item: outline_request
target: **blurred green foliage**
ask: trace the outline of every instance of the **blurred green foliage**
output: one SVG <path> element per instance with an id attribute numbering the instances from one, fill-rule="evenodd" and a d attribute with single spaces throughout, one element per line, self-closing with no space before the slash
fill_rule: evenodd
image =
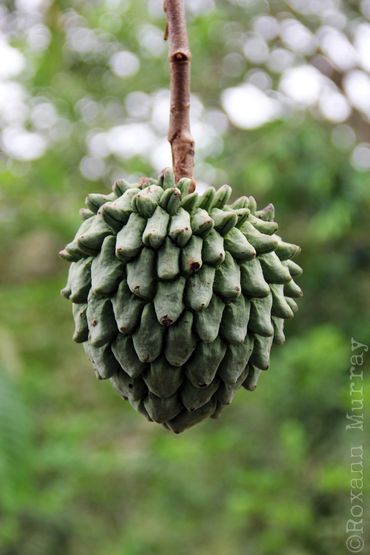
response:
<path id="1" fill-rule="evenodd" d="M 287 344 L 273 351 L 271 370 L 262 377 L 256 393 L 241 392 L 219 421 L 210 421 L 175 437 L 157 425 L 150 425 L 124 403 L 106 383 L 97 383 L 80 346 L 72 344 L 70 305 L 58 296 L 66 276 L 66 265 L 57 259 L 57 251 L 70 239 L 78 222 L 78 210 L 86 193 L 105 190 L 114 174 L 154 173 L 148 158 L 136 156 L 123 161 L 112 155 L 101 184 L 84 179 L 79 171 L 88 130 L 125 122 L 125 112 L 89 123 L 81 118 L 75 104 L 83 97 L 93 98 L 102 111 L 112 102 L 122 106 L 126 93 L 137 91 L 151 92 L 168 86 L 166 56 L 147 58 L 141 53 L 137 26 L 150 19 L 142 2 L 124 2 L 127 8 L 119 22 L 104 11 L 104 2 L 51 2 L 44 18 L 52 36 L 47 50 L 29 56 L 29 68 L 22 83 L 33 97 L 46 97 L 57 106 L 59 115 L 72 125 L 70 134 L 53 143 L 42 157 L 32 162 L 0 160 L 1 203 L 0 336 L 0 555 L 189 555 L 329 555 L 346 552 L 346 521 L 350 516 L 350 447 L 368 441 L 364 434 L 346 431 L 346 413 L 349 408 L 351 337 L 370 345 L 369 222 L 369 175 L 350 166 L 348 154 L 333 146 L 331 126 L 302 113 L 248 132 L 230 126 L 223 138 L 223 148 L 200 157 L 214 172 L 217 187 L 225 176 L 236 194 L 254 194 L 260 205 L 273 201 L 284 237 L 304 247 L 299 261 L 305 272 L 300 282 L 305 294 L 295 320 L 287 324 Z M 249 11 L 239 3 L 218 3 L 215 10 L 193 16 L 189 24 L 194 61 L 192 86 L 207 108 L 219 108 L 220 91 L 241 78 L 228 76 L 219 62 L 229 46 L 221 31 L 225 21 L 248 27 Z M 67 50 L 61 19 L 73 10 L 112 42 L 122 43 L 141 58 L 140 72 L 124 80 L 108 72 L 104 57 L 94 53 L 80 57 Z M 369 379 L 365 376 L 365 406 L 369 412 Z M 369 478 L 369 459 L 364 470 Z"/>

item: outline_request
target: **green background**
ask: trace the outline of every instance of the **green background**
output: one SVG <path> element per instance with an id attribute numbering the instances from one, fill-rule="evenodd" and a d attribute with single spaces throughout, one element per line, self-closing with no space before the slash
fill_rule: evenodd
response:
<path id="1" fill-rule="evenodd" d="M 150 95 L 169 86 L 166 52 L 154 57 L 141 47 L 147 23 L 162 31 L 165 26 L 155 2 L 89 2 L 64 0 L 46 3 L 35 20 L 20 3 L 4 2 L 2 12 L 8 19 L 9 43 L 26 57 L 26 66 L 17 79 L 28 95 L 26 103 L 30 109 L 40 102 L 52 103 L 58 115 L 54 127 L 60 130 L 39 158 L 25 162 L 3 152 L 0 161 L 0 246 L 1 250 L 0 289 L 0 555 L 282 555 L 328 555 L 346 552 L 346 522 L 350 515 L 350 448 L 361 443 L 368 450 L 366 432 L 346 431 L 346 414 L 350 407 L 351 336 L 368 345 L 370 341 L 369 316 L 369 174 L 351 165 L 351 149 L 338 149 L 332 141 L 334 126 L 313 109 L 289 111 L 286 116 L 251 131 L 228 125 L 217 148 L 201 149 L 197 157 L 197 177 L 218 187 L 227 181 L 236 195 L 254 194 L 260 206 L 273 201 L 283 238 L 303 246 L 298 262 L 305 270 L 299 282 L 305 294 L 295 319 L 286 323 L 287 344 L 273 349 L 271 369 L 263 375 L 254 394 L 242 389 L 219 421 L 209 420 L 177 437 L 144 419 L 119 398 L 107 382 L 97 382 L 81 347 L 72 343 L 71 306 L 58 294 L 66 279 L 67 266 L 56 254 L 73 235 L 79 221 L 78 210 L 88 192 L 107 192 L 114 175 L 154 175 L 150 156 L 121 157 L 109 154 L 100 179 L 87 179 L 79 170 L 88 134 L 128 122 L 126 95 L 138 90 Z M 263 14 L 299 20 L 314 32 L 323 24 L 320 13 L 301 14 L 295 2 L 203 2 L 205 9 L 189 11 L 189 31 L 193 57 L 192 87 L 206 110 L 222 110 L 221 91 L 242 82 L 254 65 L 241 55 L 240 36 L 250 31 L 254 17 Z M 141 64 L 139 72 L 124 78 L 109 70 L 108 56 L 121 48 L 135 53 Z M 68 47 L 67 34 L 73 26 L 92 29 L 100 41 L 97 48 L 82 52 Z M 30 25 L 42 25 L 49 33 L 48 48 L 32 50 L 27 41 L 27 17 Z M 360 144 L 368 137 L 368 120 L 355 109 L 346 124 Z M 357 22 L 366 22 L 366 12 L 350 1 L 342 14 L 345 19 L 344 34 Z M 94 101 L 95 117 L 81 117 L 81 99 Z M 369 379 L 364 376 L 365 411 L 369 411 Z M 294 63 L 313 63 L 312 57 L 297 53 Z M 226 56 L 236 52 L 238 62 L 231 72 Z M 275 89 L 280 74 L 266 70 Z M 33 121 L 25 119 L 24 128 L 33 130 Z M 369 458 L 364 469 L 369 489 Z"/>

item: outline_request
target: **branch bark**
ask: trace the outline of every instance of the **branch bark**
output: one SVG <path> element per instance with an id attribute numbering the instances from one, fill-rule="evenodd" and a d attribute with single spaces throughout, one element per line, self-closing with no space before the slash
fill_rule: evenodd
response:
<path id="1" fill-rule="evenodd" d="M 167 26 L 165 37 L 169 39 L 169 56 L 171 79 L 170 117 L 168 139 L 171 144 L 173 168 L 176 181 L 184 177 L 193 178 L 194 156 L 194 141 L 191 134 L 189 117 L 190 111 L 190 65 L 191 55 L 189 47 L 184 5 L 184 0 L 164 0 L 164 10 L 167 17 Z M 195 183 L 193 179 L 193 191 L 195 188 Z"/>

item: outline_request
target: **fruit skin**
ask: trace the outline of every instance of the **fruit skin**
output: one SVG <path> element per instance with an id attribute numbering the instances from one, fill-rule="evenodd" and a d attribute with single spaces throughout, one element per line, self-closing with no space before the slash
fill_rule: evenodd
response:
<path id="1" fill-rule="evenodd" d="M 176 184 L 171 171 L 166 168 L 157 179 L 144 178 L 134 185 L 118 179 L 109 195 L 91 194 L 86 199 L 87 208 L 80 211 L 82 223 L 74 238 L 59 255 L 71 263 L 67 284 L 61 294 L 72 302 L 75 327 L 73 340 L 82 344 L 99 379 L 109 379 L 119 394 L 150 421 L 159 423 L 177 434 L 209 417 L 216 419 L 241 387 L 253 392 L 261 373 L 269 368 L 271 347 L 285 342 L 284 321 L 294 316 L 302 291 L 294 281 L 303 271 L 292 259 L 301 250 L 297 246 L 283 241 L 276 233 L 277 227 L 272 204 L 259 211 L 254 198 L 244 196 L 229 204 L 232 191 L 229 186 L 207 189 L 204 194 L 190 193 L 191 180 L 184 178 Z"/>

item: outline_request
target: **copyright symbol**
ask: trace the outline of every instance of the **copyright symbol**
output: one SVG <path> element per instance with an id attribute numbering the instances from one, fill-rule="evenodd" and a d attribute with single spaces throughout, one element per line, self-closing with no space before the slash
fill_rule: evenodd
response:
<path id="1" fill-rule="evenodd" d="M 363 551 L 364 547 L 364 540 L 362 536 L 358 535 L 352 535 L 347 538 L 346 543 L 347 550 L 352 553 L 359 553 Z"/>

